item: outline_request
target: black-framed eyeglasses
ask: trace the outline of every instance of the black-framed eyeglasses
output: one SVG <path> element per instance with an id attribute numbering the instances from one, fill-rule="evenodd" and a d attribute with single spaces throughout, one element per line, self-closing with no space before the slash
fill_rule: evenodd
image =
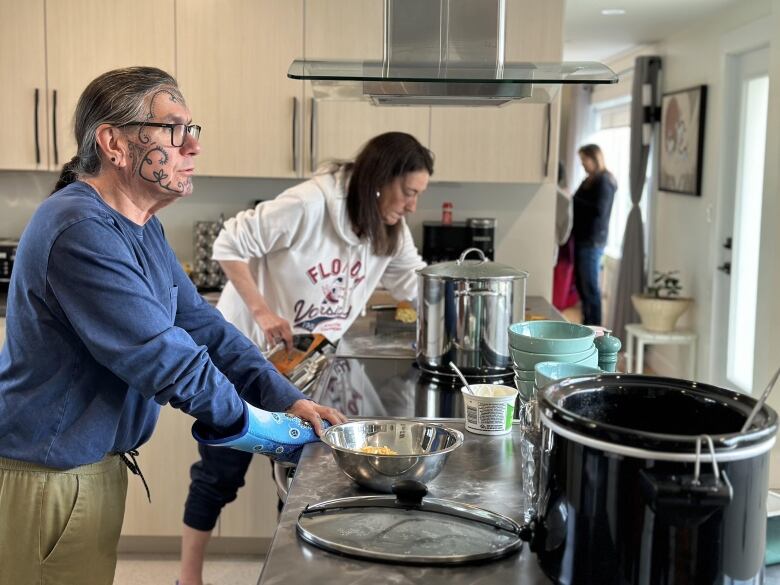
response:
<path id="1" fill-rule="evenodd" d="M 189 124 L 183 124 L 148 122 L 129 122 L 119 127 L 136 126 L 144 126 L 166 128 L 170 129 L 171 146 L 176 147 L 181 147 L 187 134 L 191 135 L 193 138 L 198 139 L 201 132 L 201 125 Z"/>

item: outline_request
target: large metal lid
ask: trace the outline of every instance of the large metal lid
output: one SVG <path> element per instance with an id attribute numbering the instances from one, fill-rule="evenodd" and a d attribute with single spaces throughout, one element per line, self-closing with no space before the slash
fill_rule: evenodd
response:
<path id="1" fill-rule="evenodd" d="M 476 507 L 442 499 L 424 498 L 427 490 L 422 483 L 411 481 L 400 481 L 393 487 L 395 495 L 365 496 L 336 499 L 308 506 L 298 515 L 297 532 L 303 540 L 328 551 L 376 561 L 423 565 L 454 565 L 499 558 L 521 550 L 521 526 L 505 516 Z"/>
<path id="2" fill-rule="evenodd" d="M 448 279 L 497 279 L 508 280 L 523 279 L 528 277 L 528 273 L 507 265 L 488 260 L 480 248 L 469 248 L 463 252 L 458 260 L 433 264 L 418 270 L 419 275 Z M 473 252 L 479 255 L 479 260 L 467 260 L 466 256 Z"/>

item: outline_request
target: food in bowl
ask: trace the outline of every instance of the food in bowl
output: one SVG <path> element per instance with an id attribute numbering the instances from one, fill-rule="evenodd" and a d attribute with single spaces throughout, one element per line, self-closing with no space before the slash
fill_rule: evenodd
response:
<path id="1" fill-rule="evenodd" d="M 399 453 L 390 448 L 386 446 L 378 446 L 380 447 L 366 445 L 359 449 L 360 452 L 365 453 L 377 455 L 398 455 Z"/>
<path id="2" fill-rule="evenodd" d="M 325 430 L 321 438 L 324 443 L 331 447 L 334 460 L 344 474 L 361 486 L 380 492 L 390 493 L 394 484 L 403 480 L 412 480 L 427 484 L 440 473 L 450 453 L 463 444 L 463 432 L 439 424 L 411 419 L 388 419 L 384 420 L 359 420 L 332 426 Z M 378 445 L 396 451 L 395 455 L 378 456 L 362 451 L 362 447 Z"/>

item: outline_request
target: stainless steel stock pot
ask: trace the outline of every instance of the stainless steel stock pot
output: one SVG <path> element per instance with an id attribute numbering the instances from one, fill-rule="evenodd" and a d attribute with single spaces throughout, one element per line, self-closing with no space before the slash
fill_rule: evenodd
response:
<path id="1" fill-rule="evenodd" d="M 482 251 L 475 247 L 464 251 L 457 261 L 434 264 L 418 270 L 417 361 L 421 368 L 429 371 L 450 373 L 449 361 L 453 362 L 467 375 L 479 376 L 504 373 L 511 370 L 512 361 L 509 351 L 508 328 L 511 323 L 524 320 L 527 273 L 510 266 L 487 260 Z M 465 258 L 473 252 L 480 257 L 474 260 Z"/>

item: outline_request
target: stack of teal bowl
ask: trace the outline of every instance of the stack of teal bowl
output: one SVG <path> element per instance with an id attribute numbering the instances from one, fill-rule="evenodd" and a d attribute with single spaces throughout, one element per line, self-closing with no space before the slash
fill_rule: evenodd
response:
<path id="1" fill-rule="evenodd" d="M 531 401 L 535 395 L 535 367 L 538 362 L 558 362 L 578 364 L 598 368 L 598 351 L 594 344 L 594 331 L 585 326 L 563 321 L 537 320 L 515 323 L 509 326 L 510 351 L 512 356 L 515 382 L 522 400 Z"/>

